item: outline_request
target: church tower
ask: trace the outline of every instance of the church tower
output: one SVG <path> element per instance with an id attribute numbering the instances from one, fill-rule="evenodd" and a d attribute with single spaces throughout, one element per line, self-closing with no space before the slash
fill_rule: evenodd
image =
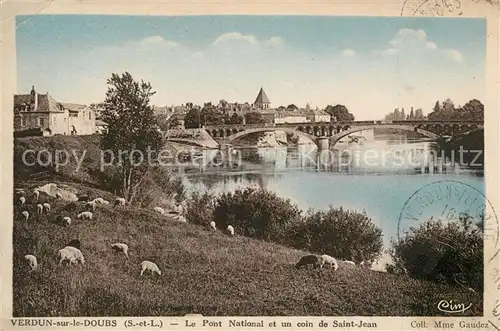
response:
<path id="1" fill-rule="evenodd" d="M 264 110 L 269 108 L 271 104 L 270 100 L 269 99 L 264 91 L 262 87 L 261 88 L 258 94 L 254 103 L 254 106 L 260 109 Z"/>

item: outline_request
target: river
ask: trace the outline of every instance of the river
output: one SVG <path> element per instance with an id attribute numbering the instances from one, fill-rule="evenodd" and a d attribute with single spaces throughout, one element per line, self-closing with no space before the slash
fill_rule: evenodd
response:
<path id="1" fill-rule="evenodd" d="M 217 151 L 206 152 L 198 166 L 178 167 L 188 190 L 204 191 L 209 190 L 220 193 L 250 186 L 257 186 L 275 192 L 278 196 L 289 199 L 303 209 L 325 209 L 329 206 L 346 208 L 366 213 L 383 231 L 385 248 L 389 247 L 390 238 L 396 238 L 398 219 L 406 200 L 416 191 L 425 185 L 441 180 L 453 179 L 468 184 L 482 192 L 485 191 L 482 171 L 473 170 L 458 164 L 451 165 L 449 159 L 442 157 L 435 143 L 427 139 L 415 138 L 408 138 L 403 134 L 376 134 L 373 140 L 365 141 L 361 144 L 339 144 L 327 151 L 319 152 L 314 145 L 301 145 L 297 147 L 257 148 L 244 148 L 225 153 L 211 164 L 210 161 Z"/>

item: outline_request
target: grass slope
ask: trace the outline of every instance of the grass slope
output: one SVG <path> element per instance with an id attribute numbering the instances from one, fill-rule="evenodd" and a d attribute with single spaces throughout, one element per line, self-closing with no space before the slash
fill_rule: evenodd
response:
<path id="1" fill-rule="evenodd" d="M 454 288 L 416 280 L 406 277 L 355 268 L 340 268 L 335 272 L 328 270 L 296 270 L 293 265 L 304 252 L 240 236 L 232 237 L 196 225 L 179 223 L 151 211 L 124 207 L 100 206 L 92 221 L 75 220 L 76 211 L 69 213 L 62 210 L 64 203 L 45 197 L 54 207 L 49 215 L 35 216 L 27 222 L 19 218 L 20 209 L 16 211 L 14 223 L 14 316 L 126 316 L 183 315 L 189 313 L 232 316 L 281 315 L 438 315 L 437 304 L 440 300 L 452 300 L 456 302 L 473 302 L 472 308 L 465 314 L 482 315 L 482 294 L 463 293 Z M 80 238 L 86 263 L 68 267 L 58 267 L 57 251 L 74 238 Z M 140 262 L 147 259 L 157 263 L 162 271 L 162 277 L 148 275 L 140 277 Z M 128 260 L 110 249 L 110 245 L 118 241 L 129 244 L 131 256 Z M 32 253 L 38 257 L 39 270 L 29 273 L 24 266 L 23 255 Z M 72 216 L 73 224 L 66 228 L 50 222 L 58 215 Z"/>

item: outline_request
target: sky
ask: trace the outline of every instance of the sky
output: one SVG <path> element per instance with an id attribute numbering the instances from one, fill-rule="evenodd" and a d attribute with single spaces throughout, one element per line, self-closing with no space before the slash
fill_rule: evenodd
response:
<path id="1" fill-rule="evenodd" d="M 216 104 L 222 99 L 232 102 L 253 103 L 262 85 L 274 107 L 291 104 L 323 108 L 327 105 L 343 104 L 360 120 L 378 120 L 396 108 L 422 108 L 425 113 L 431 112 L 436 101 L 450 98 L 459 106 L 476 97 L 484 102 L 485 94 L 486 20 L 471 18 L 440 18 L 312 16 L 152 16 L 65 15 L 39 15 L 16 17 L 17 93 L 29 93 L 33 84 L 38 93 L 50 93 L 58 101 L 88 104 L 104 100 L 107 80 L 113 73 L 130 72 L 135 79 L 149 81 L 156 93 L 150 100 L 156 106 L 211 102 Z"/>

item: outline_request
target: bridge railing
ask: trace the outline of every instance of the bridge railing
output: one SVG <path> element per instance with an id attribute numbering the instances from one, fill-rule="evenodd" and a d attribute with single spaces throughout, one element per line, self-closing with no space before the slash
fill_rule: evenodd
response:
<path id="1" fill-rule="evenodd" d="M 442 120 L 438 121 L 420 120 L 372 120 L 368 121 L 347 121 L 325 122 L 316 122 L 294 123 L 275 123 L 253 124 L 232 124 L 210 125 L 202 127 L 207 130 L 221 129 L 248 128 L 277 127 L 287 127 L 310 126 L 334 126 L 357 125 L 380 125 L 389 124 L 404 125 L 435 124 L 439 124 L 443 125 L 448 124 L 470 124 L 483 125 L 485 121 L 477 120 L 469 120 L 465 121 L 461 120 Z"/>

